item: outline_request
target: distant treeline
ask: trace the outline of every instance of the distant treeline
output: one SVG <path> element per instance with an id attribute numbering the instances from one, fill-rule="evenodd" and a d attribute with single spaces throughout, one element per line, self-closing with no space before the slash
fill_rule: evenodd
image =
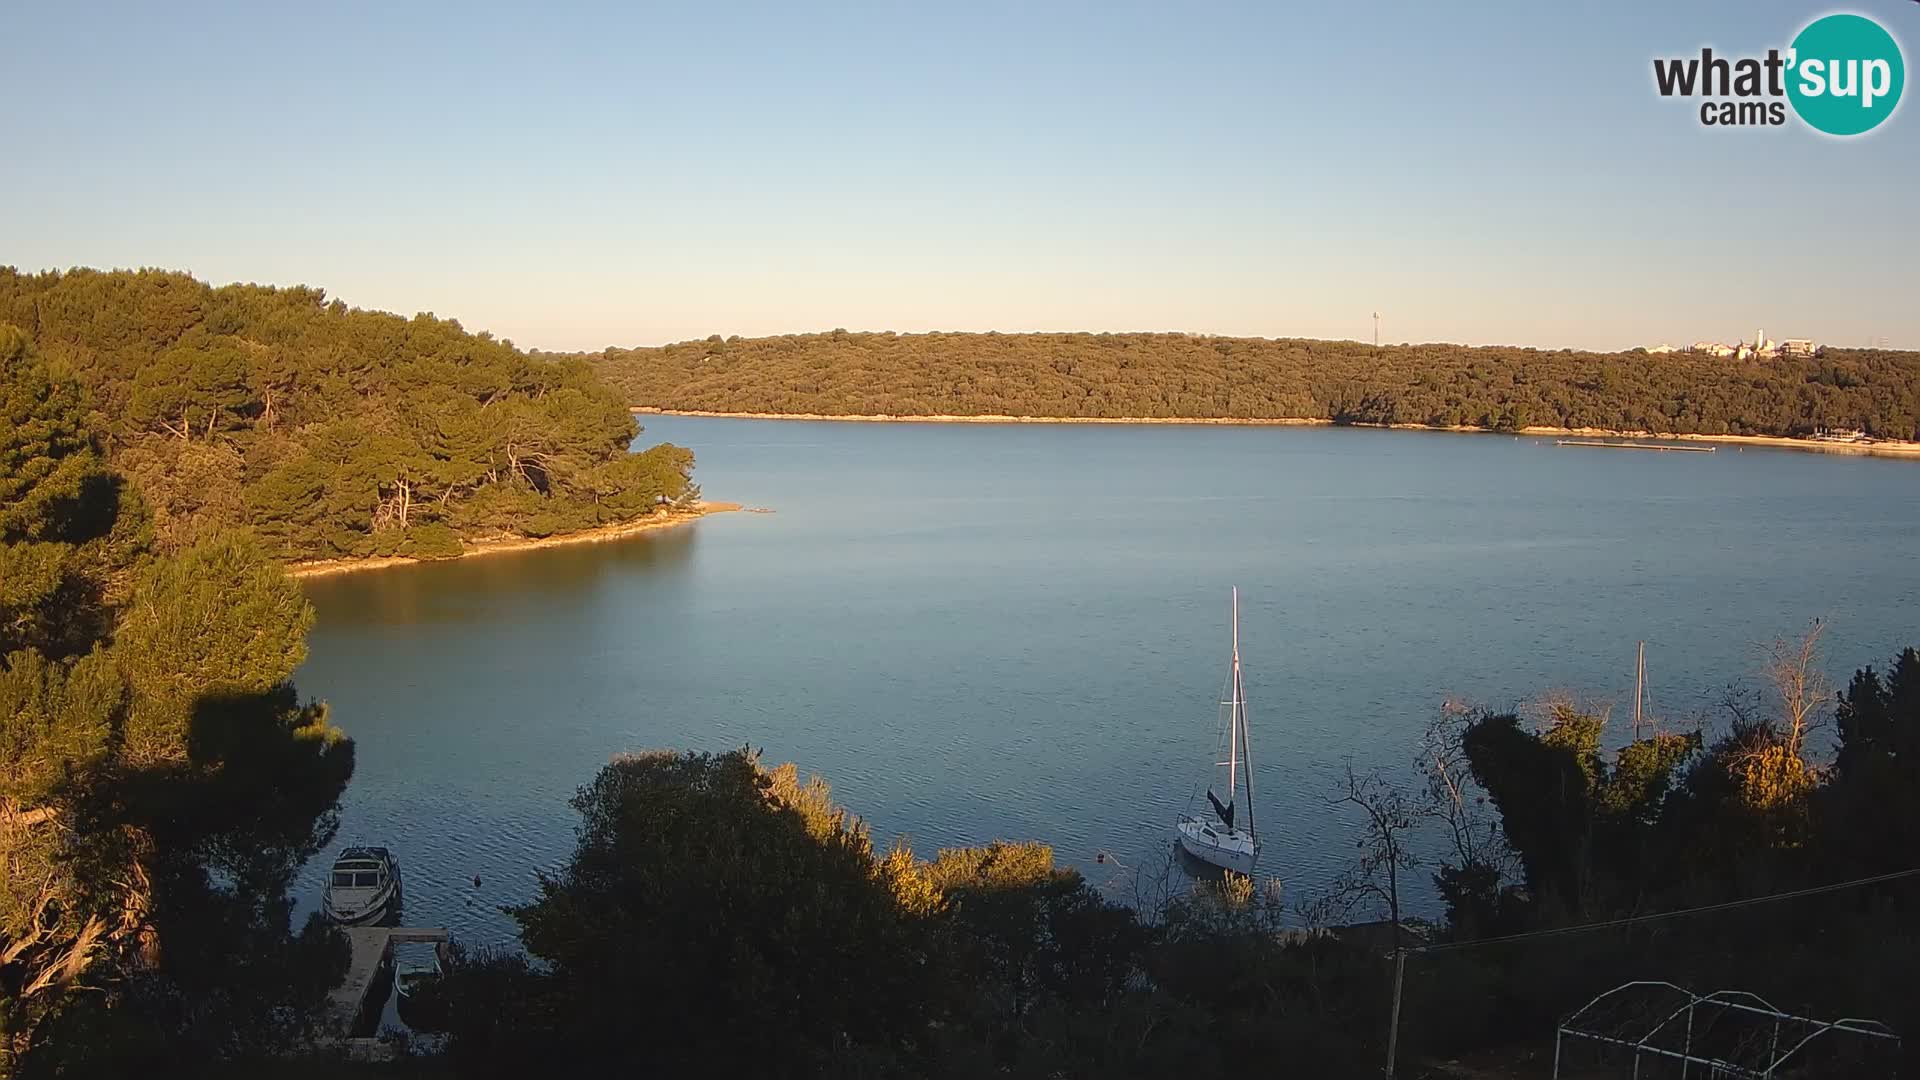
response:
<path id="1" fill-rule="evenodd" d="M 134 478 L 151 508 L 161 547 L 175 550 L 226 526 L 251 525 L 281 558 L 457 555 L 462 539 L 493 534 L 541 536 L 627 520 L 693 496 L 690 452 L 668 445 L 629 454 L 637 429 L 621 396 L 581 360 L 530 356 L 506 342 L 425 313 L 411 318 L 352 308 L 312 287 L 210 286 L 187 275 L 156 270 L 27 274 L 0 266 L 0 327 L 16 326 L 55 373 L 77 378 L 86 391 L 90 423 L 117 468 Z"/>
<path id="2" fill-rule="evenodd" d="M 655 348 L 607 349 L 587 357 L 637 405 L 690 410 L 847 415 L 1010 415 L 1080 417 L 1306 418 L 1351 423 L 1481 427 L 1498 431 L 1536 426 L 1705 434 L 1804 435 L 1819 427 L 1859 428 L 1876 437 L 1913 440 L 1920 432 L 1920 352 L 1832 349 L 1820 358 L 1718 359 L 1696 354 L 1601 353 L 1432 344 L 1374 347 L 1357 342 L 1154 334 L 849 333 L 836 332 L 751 339 L 713 337 Z"/>

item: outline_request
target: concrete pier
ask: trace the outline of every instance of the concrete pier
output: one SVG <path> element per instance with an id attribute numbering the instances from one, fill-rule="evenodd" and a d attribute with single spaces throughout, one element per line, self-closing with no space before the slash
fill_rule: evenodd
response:
<path id="1" fill-rule="evenodd" d="M 342 1039 L 353 1039 L 355 1025 L 368 1004 L 368 997 L 382 970 L 389 965 L 393 943 L 433 943 L 444 961 L 444 951 L 449 938 L 448 930 L 432 928 L 349 927 L 342 929 L 351 944 L 352 954 L 346 978 L 330 995 L 330 1023 Z"/>
<path id="2" fill-rule="evenodd" d="M 1687 445 L 1584 439 L 1558 439 L 1556 445 L 1565 446 L 1637 449 L 1662 452 L 1697 452 L 1712 453 L 1717 448 L 1710 446 Z"/>

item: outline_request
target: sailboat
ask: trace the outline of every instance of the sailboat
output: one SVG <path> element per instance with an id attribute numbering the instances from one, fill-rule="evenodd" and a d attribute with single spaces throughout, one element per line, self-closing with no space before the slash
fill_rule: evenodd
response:
<path id="1" fill-rule="evenodd" d="M 1250 874 L 1257 860 L 1259 845 L 1254 829 L 1252 774 L 1245 699 L 1238 642 L 1238 599 L 1235 587 L 1232 602 L 1232 650 L 1227 699 L 1220 704 L 1228 709 L 1227 760 L 1215 764 L 1227 768 L 1227 793 L 1224 803 L 1209 785 L 1206 794 L 1212 812 L 1210 816 L 1185 815 L 1176 825 L 1179 846 L 1188 854 L 1211 865 L 1243 874 Z M 1246 793 L 1244 827 L 1237 823 L 1237 795 L 1242 784 Z"/>
<path id="2" fill-rule="evenodd" d="M 1639 641 L 1637 651 L 1635 700 L 1633 713 L 1632 736 L 1634 742 L 1640 742 L 1643 736 L 1643 729 L 1650 726 L 1658 733 L 1658 726 L 1656 722 L 1644 718 L 1643 707 L 1650 701 L 1646 684 L 1645 641 Z"/>

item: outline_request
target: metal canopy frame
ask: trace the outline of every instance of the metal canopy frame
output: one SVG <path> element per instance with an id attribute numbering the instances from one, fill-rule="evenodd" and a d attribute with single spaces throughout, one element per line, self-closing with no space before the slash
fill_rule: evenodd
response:
<path id="1" fill-rule="evenodd" d="M 1680 1077 L 1770 1080 L 1809 1059 L 1803 1052 L 1818 1040 L 1842 1037 L 1864 1041 L 1859 1046 L 1867 1053 L 1885 1053 L 1890 1067 L 1884 1075 L 1892 1078 L 1903 1040 L 1896 1032 L 1877 1020 L 1857 1018 L 1823 1021 L 1792 1014 L 1747 991 L 1723 990 L 1701 995 L 1665 981 L 1645 980 L 1626 983 L 1598 995 L 1566 1018 L 1556 1031 L 1553 1077 L 1560 1078 L 1564 1046 L 1568 1040 L 1583 1040 L 1631 1051 L 1635 1080 L 1648 1062 L 1678 1062 Z"/>

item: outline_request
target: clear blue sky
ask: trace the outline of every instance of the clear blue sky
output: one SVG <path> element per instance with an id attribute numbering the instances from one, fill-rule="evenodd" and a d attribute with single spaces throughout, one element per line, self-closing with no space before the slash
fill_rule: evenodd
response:
<path id="1" fill-rule="evenodd" d="M 1379 308 L 1385 339 L 1608 347 L 1751 334 L 1919 347 L 1920 106 L 1910 102 L 1871 136 L 1842 141 L 1787 128 L 1705 130 L 1692 105 L 1654 95 L 1653 56 L 1765 51 L 1831 7 L 1769 1 L 1576 5 L 1529 3 L 1280 5 L 946 4 L 512 8 L 476 4 L 20 4 L 4 16 L 10 106 L 0 114 L 0 262 L 27 268 L 159 265 L 215 280 L 314 284 L 359 306 L 451 316 L 530 346 L 555 349 L 826 329 L 1180 330 L 1268 336 L 1369 337 Z M 1850 8 L 1881 20 L 1920 61 L 1920 3 L 1866 0 Z"/>

